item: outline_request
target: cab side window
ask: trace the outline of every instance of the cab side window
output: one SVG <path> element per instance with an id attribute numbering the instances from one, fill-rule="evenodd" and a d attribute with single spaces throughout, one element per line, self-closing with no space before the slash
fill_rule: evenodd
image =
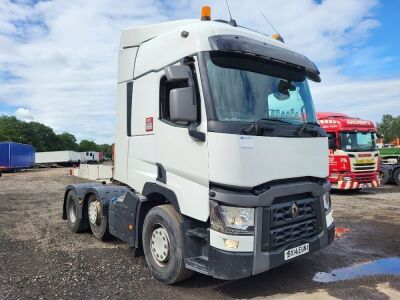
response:
<path id="1" fill-rule="evenodd" d="M 328 137 L 329 149 L 334 149 L 338 148 L 336 146 L 336 140 L 337 138 L 335 133 L 327 133 Z"/>
<path id="2" fill-rule="evenodd" d="M 160 81 L 160 118 L 161 120 L 165 120 L 171 122 L 170 118 L 169 101 L 170 92 L 172 89 L 188 87 L 186 83 L 172 83 L 168 81 L 167 80 L 166 76 L 163 76 Z"/>
<path id="3" fill-rule="evenodd" d="M 172 83 L 167 80 L 166 76 L 163 76 L 160 81 L 160 104 L 159 102 L 160 119 L 174 124 L 180 126 L 187 126 L 188 124 L 184 122 L 172 122 L 170 119 L 170 104 L 169 100 L 170 92 L 172 89 L 188 87 L 188 84 L 184 82 L 176 83 Z M 189 58 L 191 59 L 189 62 L 185 61 L 185 64 L 189 66 L 192 72 L 192 76 L 194 81 L 196 92 L 197 109 L 198 109 L 197 115 L 198 123 L 201 119 L 200 100 L 200 96 L 195 67 L 193 58 Z"/>

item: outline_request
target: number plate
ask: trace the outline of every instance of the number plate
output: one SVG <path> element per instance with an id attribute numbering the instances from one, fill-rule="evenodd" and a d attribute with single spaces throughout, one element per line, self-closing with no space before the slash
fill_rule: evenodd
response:
<path id="1" fill-rule="evenodd" d="M 356 163 L 359 164 L 365 164 L 374 163 L 374 160 L 372 159 L 356 159 Z"/>
<path id="2" fill-rule="evenodd" d="M 288 260 L 301 255 L 309 252 L 309 244 L 307 243 L 291 249 L 289 249 L 284 252 L 284 256 L 285 260 Z"/>

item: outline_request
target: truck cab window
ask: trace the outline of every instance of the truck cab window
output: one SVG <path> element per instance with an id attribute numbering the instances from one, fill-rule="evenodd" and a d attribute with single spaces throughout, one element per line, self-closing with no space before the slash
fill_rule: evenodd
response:
<path id="1" fill-rule="evenodd" d="M 178 88 L 183 88 L 188 86 L 188 84 L 183 82 L 177 83 L 172 83 L 167 80 L 166 76 L 163 76 L 160 81 L 160 119 L 169 122 L 176 124 L 176 125 L 187 126 L 187 122 L 172 122 L 170 119 L 170 113 L 169 109 L 170 105 L 169 99 L 170 95 L 170 90 Z M 185 64 L 189 66 L 192 72 L 193 79 L 195 84 L 197 104 L 198 111 L 197 115 L 198 120 L 200 120 L 200 96 L 194 63 L 194 61 Z"/>
<path id="2" fill-rule="evenodd" d="M 336 149 L 336 134 L 334 133 L 328 133 L 327 136 L 328 134 L 329 148 L 330 149 Z"/>
<path id="3" fill-rule="evenodd" d="M 316 116 L 306 77 L 298 71 L 272 64 L 260 58 L 241 54 L 213 51 L 206 53 L 206 66 L 216 115 L 219 121 L 233 121 L 252 122 L 264 118 L 271 118 L 284 120 L 294 125 L 298 125 L 305 122 L 316 123 Z"/>
<path id="4" fill-rule="evenodd" d="M 165 76 L 163 76 L 160 81 L 160 119 L 163 120 L 171 122 L 170 119 L 170 112 L 169 107 L 170 103 L 169 100 L 170 92 L 172 89 L 185 87 L 188 85 L 185 83 L 173 83 L 169 82 Z"/>

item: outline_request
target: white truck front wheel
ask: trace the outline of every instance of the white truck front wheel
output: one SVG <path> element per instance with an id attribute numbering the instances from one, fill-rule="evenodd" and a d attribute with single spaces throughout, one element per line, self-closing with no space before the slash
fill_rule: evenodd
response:
<path id="1" fill-rule="evenodd" d="M 176 283 L 185 279 L 192 275 L 192 271 L 186 269 L 184 262 L 184 251 L 183 234 L 181 228 L 183 221 L 182 216 L 176 212 L 172 205 L 161 205 L 151 209 L 146 216 L 144 223 L 142 236 L 143 244 L 143 248 L 147 264 L 154 277 L 159 280 L 165 283 L 170 284 Z"/>

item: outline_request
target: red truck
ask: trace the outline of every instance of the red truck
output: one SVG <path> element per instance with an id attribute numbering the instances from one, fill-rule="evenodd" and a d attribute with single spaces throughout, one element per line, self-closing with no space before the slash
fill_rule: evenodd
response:
<path id="1" fill-rule="evenodd" d="M 380 162 L 379 153 L 376 147 L 376 128 L 373 122 L 348 116 L 342 113 L 321 112 L 316 115 L 321 126 L 326 132 L 329 138 L 329 180 L 333 189 L 347 190 L 351 189 L 356 190 L 369 187 L 378 187 L 380 184 L 379 176 Z"/>

